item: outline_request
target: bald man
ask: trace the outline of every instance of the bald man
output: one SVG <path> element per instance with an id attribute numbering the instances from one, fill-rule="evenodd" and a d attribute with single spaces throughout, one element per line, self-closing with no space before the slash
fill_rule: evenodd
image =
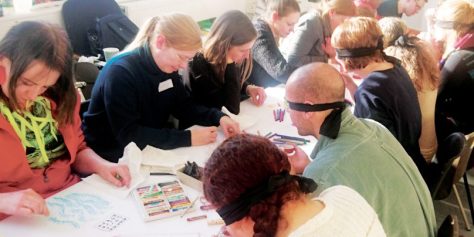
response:
<path id="1" fill-rule="evenodd" d="M 400 144 L 386 128 L 373 120 L 355 118 L 344 102 L 344 83 L 339 73 L 331 65 L 320 63 L 313 63 L 300 68 L 291 75 L 286 85 L 286 98 L 290 116 L 300 135 L 312 135 L 318 138 L 318 142 L 311 155 L 312 162 L 301 149 L 297 148 L 294 156 L 289 157 L 294 172 L 303 172 L 304 176 L 314 179 L 319 185 L 317 192 L 335 185 L 346 185 L 359 192 L 376 211 L 388 236 L 435 236 L 436 224 L 434 209 L 430 193 L 422 177 L 413 161 Z"/>

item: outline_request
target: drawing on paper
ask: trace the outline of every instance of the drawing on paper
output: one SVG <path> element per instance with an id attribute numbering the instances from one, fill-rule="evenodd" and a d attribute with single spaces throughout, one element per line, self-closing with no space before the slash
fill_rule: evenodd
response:
<path id="1" fill-rule="evenodd" d="M 63 196 L 54 196 L 47 200 L 47 203 L 50 213 L 49 221 L 56 224 L 67 225 L 71 226 L 75 228 L 79 228 L 86 223 L 94 220 L 106 210 L 110 208 L 110 203 L 98 196 L 92 194 L 78 193 L 71 193 Z"/>

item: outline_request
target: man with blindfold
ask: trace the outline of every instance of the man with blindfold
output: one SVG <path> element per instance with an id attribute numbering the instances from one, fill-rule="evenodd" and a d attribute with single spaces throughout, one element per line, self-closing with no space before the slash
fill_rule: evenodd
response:
<path id="1" fill-rule="evenodd" d="M 285 96 L 287 101 L 289 114 L 300 135 L 314 135 L 319 141 L 311 155 L 312 162 L 303 151 L 296 147 L 295 155 L 288 157 L 292 167 L 292 172 L 299 173 L 303 172 L 303 176 L 314 179 L 319 185 L 317 193 L 335 185 L 346 185 L 359 192 L 376 211 L 388 236 L 435 236 L 436 224 L 434 209 L 429 190 L 416 166 L 400 144 L 385 127 L 375 121 L 356 118 L 344 102 L 345 84 L 337 70 L 327 64 L 319 63 L 313 63 L 300 68 L 291 75 L 287 83 Z"/>

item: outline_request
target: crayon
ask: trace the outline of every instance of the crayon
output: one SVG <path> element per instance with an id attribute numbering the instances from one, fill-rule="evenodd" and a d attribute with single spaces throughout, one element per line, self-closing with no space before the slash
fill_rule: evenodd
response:
<path id="1" fill-rule="evenodd" d="M 207 217 L 207 215 L 199 215 L 201 216 L 196 216 L 187 218 L 187 221 L 190 222 L 202 219 L 206 219 Z"/>

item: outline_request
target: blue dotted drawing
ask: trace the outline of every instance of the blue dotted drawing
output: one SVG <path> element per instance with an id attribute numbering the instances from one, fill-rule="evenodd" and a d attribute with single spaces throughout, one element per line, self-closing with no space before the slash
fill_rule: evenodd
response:
<path id="1" fill-rule="evenodd" d="M 51 198 L 47 200 L 47 204 L 50 212 L 50 217 L 47 219 L 51 222 L 62 225 L 67 225 L 71 226 L 75 228 L 80 228 L 83 224 L 93 220 L 106 210 L 110 208 L 110 203 L 98 196 L 90 194 L 80 193 L 72 193 L 62 196 L 56 196 Z"/>

